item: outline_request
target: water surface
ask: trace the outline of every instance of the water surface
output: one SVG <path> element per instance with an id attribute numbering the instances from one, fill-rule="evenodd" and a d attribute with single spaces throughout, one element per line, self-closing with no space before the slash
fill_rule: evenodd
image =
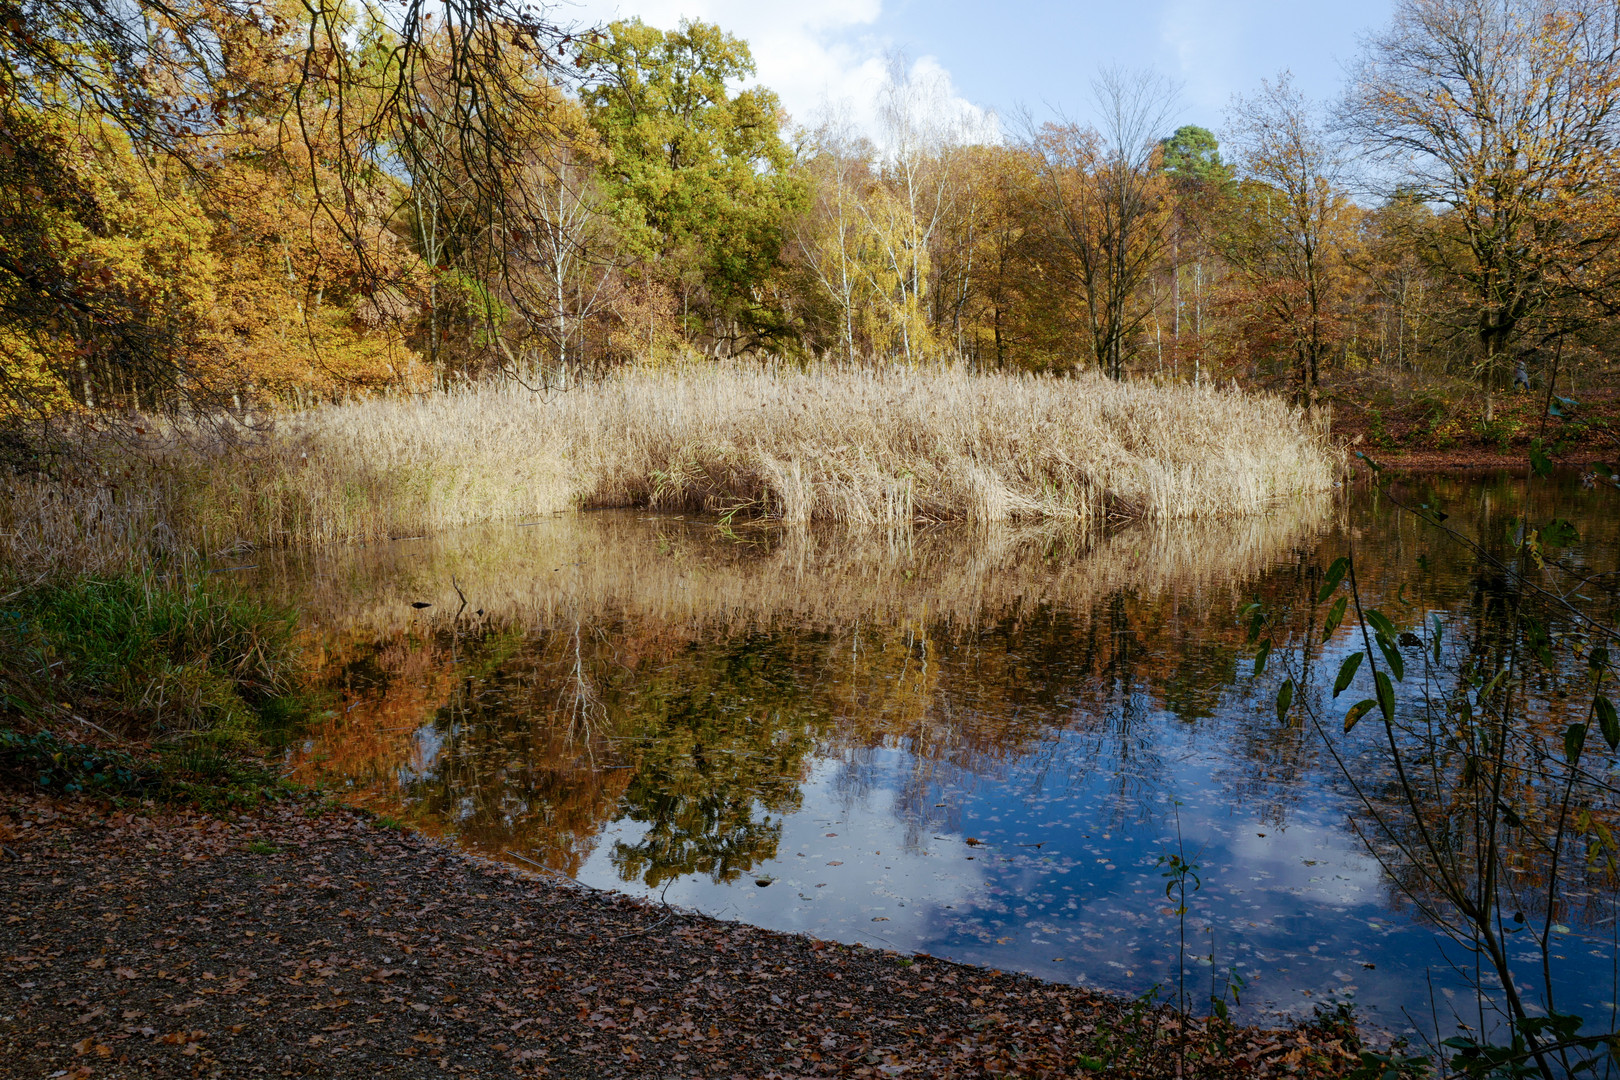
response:
<path id="1" fill-rule="evenodd" d="M 1437 939 L 1358 838 L 1356 804 L 1317 732 L 1295 715 L 1279 721 L 1271 704 L 1280 674 L 1256 677 L 1238 609 L 1254 597 L 1283 606 L 1354 540 L 1366 589 L 1406 626 L 1439 611 L 1465 634 L 1493 584 L 1489 566 L 1369 491 L 1283 508 L 1265 520 L 1075 536 L 1061 531 L 931 529 L 906 537 L 796 531 L 629 513 L 579 515 L 267 562 L 257 585 L 306 611 L 334 712 L 291 756 L 298 777 L 340 787 L 350 798 L 498 857 L 762 926 L 936 955 L 1134 994 L 1184 992 L 1201 1006 L 1241 985 L 1242 1016 L 1299 1016 L 1334 998 L 1353 999 L 1374 1027 L 1479 1022 L 1468 978 L 1474 960 Z M 1488 544 L 1504 544 L 1517 515 L 1572 514 L 1583 536 L 1568 558 L 1612 572 L 1620 513 L 1574 484 L 1497 479 L 1417 481 L 1402 490 L 1452 513 L 1449 523 Z M 1613 881 L 1575 862 L 1559 1006 L 1610 1024 L 1615 953 Z M 1197 866 L 1184 918 L 1166 891 L 1170 855 Z M 1377 774 L 1378 746 L 1359 735 L 1338 744 L 1351 768 Z M 1326 645 L 1325 665 L 1351 647 L 1346 627 Z"/>

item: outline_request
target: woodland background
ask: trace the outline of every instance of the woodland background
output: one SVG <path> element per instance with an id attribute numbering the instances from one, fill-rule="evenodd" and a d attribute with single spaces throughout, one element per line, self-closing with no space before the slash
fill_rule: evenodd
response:
<path id="1" fill-rule="evenodd" d="M 944 91 L 896 60 L 879 95 L 880 131 L 859 133 L 835 114 L 801 123 L 753 75 L 748 46 L 715 25 L 562 27 L 546 12 L 499 4 L 212 0 L 5 0 L 0 3 L 0 417 L 15 462 L 33 461 L 34 434 L 62 416 L 227 411 L 243 417 L 385 391 L 421 392 L 494 376 L 560 389 L 628 364 L 667 365 L 709 356 L 870 365 L 963 362 L 973 368 L 1239 384 L 1342 407 L 1378 443 L 1385 409 L 1404 409 L 1433 438 L 1506 439 L 1497 392 L 1529 386 L 1565 411 L 1612 370 L 1620 302 L 1619 8 L 1593 0 L 1404 0 L 1390 26 L 1366 42 L 1340 103 L 1306 101 L 1285 73 L 1232 102 L 1220 134 L 1179 122 L 1175 87 L 1152 73 L 1104 71 L 1095 79 L 1094 125 L 1030 115 L 1008 119 L 1000 142 L 975 142 Z"/>

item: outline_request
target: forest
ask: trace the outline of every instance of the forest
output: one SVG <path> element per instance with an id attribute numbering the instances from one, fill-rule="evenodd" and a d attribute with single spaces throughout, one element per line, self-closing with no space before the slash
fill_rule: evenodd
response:
<path id="1" fill-rule="evenodd" d="M 755 74 L 747 43 L 706 22 L 565 27 L 530 9 L 465 4 L 339 5 L 210 0 L 171 5 L 8 0 L 0 11 L 0 399 L 13 459 L 61 418 L 174 412 L 259 417 L 318 403 L 500 380 L 558 389 L 629 366 L 671 366 L 715 358 L 799 365 L 966 365 L 974 371 L 1099 372 L 1112 379 L 1236 385 L 1281 394 L 1312 411 L 1325 403 L 1378 444 L 1388 410 L 1406 411 L 1432 440 L 1508 441 L 1496 403 L 1514 387 L 1566 403 L 1608 381 L 1620 295 L 1619 21 L 1609 4 L 1411 0 L 1365 46 L 1338 103 L 1306 100 L 1285 71 L 1232 102 L 1217 130 L 1181 122 L 1175 86 L 1152 72 L 1100 71 L 1084 123 L 1056 114 L 1004 118 L 995 141 L 954 114 L 944 89 L 896 58 L 877 96 L 878 131 L 859 131 L 833 107 L 822 117 L 790 117 Z"/>

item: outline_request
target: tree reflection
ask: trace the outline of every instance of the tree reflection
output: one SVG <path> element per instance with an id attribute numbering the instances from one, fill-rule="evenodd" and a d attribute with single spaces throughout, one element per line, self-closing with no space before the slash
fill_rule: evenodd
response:
<path id="1" fill-rule="evenodd" d="M 622 800 L 623 817 L 645 827 L 635 840 L 615 842 L 611 857 L 622 879 L 656 887 L 675 877 L 702 873 L 718 883 L 730 881 L 775 857 L 782 830 L 781 816 L 798 808 L 808 754 L 830 722 L 800 679 L 795 653 L 815 650 L 816 641 L 756 634 L 718 646 L 693 646 L 614 702 L 625 711 L 622 729 L 631 733 L 635 766 Z"/>

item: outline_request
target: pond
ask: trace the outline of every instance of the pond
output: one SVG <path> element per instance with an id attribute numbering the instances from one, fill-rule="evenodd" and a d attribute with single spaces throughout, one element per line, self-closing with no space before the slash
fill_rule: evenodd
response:
<path id="1" fill-rule="evenodd" d="M 1061 529 L 922 528 L 906 536 L 807 530 L 623 512 L 589 514 L 265 560 L 254 587 L 303 611 L 332 709 L 288 755 L 291 775 L 489 856 L 764 927 L 959 960 L 1137 995 L 1231 997 L 1244 1020 L 1295 1019 L 1335 1000 L 1353 1000 L 1363 1023 L 1392 1033 L 1479 1024 L 1471 955 L 1443 937 L 1392 881 L 1391 852 L 1368 850 L 1363 809 L 1345 776 L 1376 777 L 1382 765 L 1375 723 L 1336 735 L 1348 702 L 1308 688 L 1329 725 L 1276 715 L 1277 663 L 1257 677 L 1240 609 L 1253 599 L 1284 607 L 1354 542 L 1362 591 L 1402 626 L 1424 627 L 1437 612 L 1461 641 L 1500 582 L 1483 559 L 1370 489 L 1357 488 L 1255 520 L 1075 534 Z M 1620 548 L 1616 493 L 1583 491 L 1577 477 L 1537 479 L 1410 479 L 1397 487 L 1410 502 L 1446 507 L 1449 525 L 1489 549 L 1509 544 L 1514 520 L 1563 515 L 1580 531 L 1566 559 L 1608 573 Z M 1569 857 L 1556 953 L 1558 1006 L 1613 1028 L 1616 888 L 1601 865 Z M 1329 683 L 1352 639 L 1348 624 L 1331 635 L 1320 656 Z M 1176 858 L 1190 865 L 1184 912 L 1171 873 Z M 1615 577 L 1587 586 L 1613 612 Z M 1515 938 L 1528 975 L 1539 975 L 1537 954 Z"/>

